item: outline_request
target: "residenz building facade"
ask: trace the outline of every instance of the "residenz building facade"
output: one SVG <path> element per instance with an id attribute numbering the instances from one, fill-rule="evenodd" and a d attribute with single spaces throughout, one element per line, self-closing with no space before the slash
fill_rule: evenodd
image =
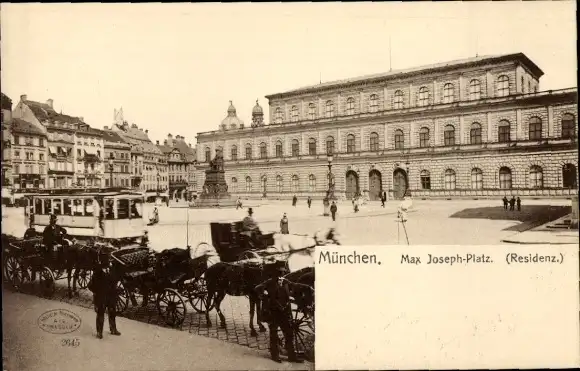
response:
<path id="1" fill-rule="evenodd" d="M 383 190 L 392 198 L 402 198 L 406 193 L 418 198 L 480 198 L 513 195 L 524 197 L 569 197 L 577 194 L 578 181 L 577 112 L 577 87 L 543 92 L 539 81 L 544 72 L 523 53 L 506 55 L 481 57 L 321 84 L 267 96 L 270 114 L 268 126 L 264 122 L 262 109 L 257 103 L 253 110 L 251 126 L 244 126 L 231 102 L 226 117 L 216 131 L 199 133 L 197 137 L 197 186 L 203 185 L 204 172 L 217 150 L 223 153 L 229 192 L 236 196 L 255 198 L 265 195 L 269 198 L 323 197 L 331 180 L 338 198 L 350 198 L 359 193 L 375 200 Z"/>

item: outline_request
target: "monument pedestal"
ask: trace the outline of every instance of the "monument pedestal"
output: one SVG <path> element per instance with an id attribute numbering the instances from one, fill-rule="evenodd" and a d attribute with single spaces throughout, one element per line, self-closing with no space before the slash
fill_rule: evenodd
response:
<path id="1" fill-rule="evenodd" d="M 211 208 L 232 207 L 236 207 L 236 200 L 234 200 L 228 192 L 228 187 L 225 178 L 225 172 L 223 168 L 223 160 L 220 153 L 216 153 L 216 157 L 210 163 L 210 169 L 205 171 L 206 175 L 202 193 L 198 197 L 193 207 L 198 208 Z"/>

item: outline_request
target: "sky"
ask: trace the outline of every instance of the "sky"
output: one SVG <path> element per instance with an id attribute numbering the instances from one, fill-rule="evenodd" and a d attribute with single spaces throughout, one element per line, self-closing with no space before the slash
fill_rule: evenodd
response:
<path id="1" fill-rule="evenodd" d="M 257 98 L 268 117 L 268 102 L 263 96 L 323 82 L 477 56 L 523 52 L 546 72 L 540 81 L 540 90 L 576 87 L 576 3 L 572 1 L 555 2 L 352 3 L 136 4 L 1 4 L 1 87 L 15 105 L 23 94 L 36 101 L 54 100 L 55 109 L 69 115 L 83 117 L 88 124 L 97 128 L 112 124 L 114 109 L 122 107 L 127 121 L 148 130 L 152 141 L 165 139 L 169 133 L 183 136 L 195 146 L 197 132 L 217 130 L 232 99 L 241 119 L 248 125 L 251 120 L 251 111 Z"/>

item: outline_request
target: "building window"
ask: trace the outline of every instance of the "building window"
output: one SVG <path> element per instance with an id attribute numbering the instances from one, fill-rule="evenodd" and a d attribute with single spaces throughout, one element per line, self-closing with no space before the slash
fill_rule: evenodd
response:
<path id="1" fill-rule="evenodd" d="M 512 187 L 512 174 L 510 169 L 506 167 L 501 167 L 499 171 L 499 185 L 500 189 L 511 189 Z"/>
<path id="2" fill-rule="evenodd" d="M 316 119 L 316 107 L 314 103 L 310 103 L 308 107 L 308 117 L 311 121 L 312 120 Z"/>
<path id="3" fill-rule="evenodd" d="M 299 156 L 299 152 L 300 150 L 299 145 L 299 141 L 295 139 L 292 141 L 291 148 L 292 152 L 292 156 L 295 157 Z"/>
<path id="4" fill-rule="evenodd" d="M 276 185 L 277 191 L 278 193 L 282 193 L 283 189 L 283 181 L 282 176 L 278 175 L 276 178 Z"/>
<path id="5" fill-rule="evenodd" d="M 469 100 L 477 100 L 481 98 L 481 84 L 480 80 L 476 79 L 474 79 L 470 81 L 469 86 Z"/>
<path id="6" fill-rule="evenodd" d="M 299 192 L 299 179 L 297 175 L 293 175 L 291 179 L 292 192 Z"/>
<path id="7" fill-rule="evenodd" d="M 474 189 L 483 189 L 483 173 L 481 169 L 477 168 L 473 168 L 471 171 L 471 188 Z"/>
<path id="8" fill-rule="evenodd" d="M 529 123 L 529 139 L 532 140 L 540 140 L 542 137 L 542 122 L 540 118 L 536 117 L 531 117 Z"/>
<path id="9" fill-rule="evenodd" d="M 282 142 L 277 140 L 275 149 L 276 153 L 276 157 L 278 157 L 279 158 L 283 156 L 283 151 Z"/>
<path id="10" fill-rule="evenodd" d="M 328 136 L 326 139 L 326 153 L 330 155 L 333 154 L 334 154 L 335 150 L 334 145 L 334 139 L 332 136 Z"/>
<path id="11" fill-rule="evenodd" d="M 335 117 L 334 116 L 334 103 L 330 100 L 326 102 L 326 109 L 325 113 L 327 118 Z"/>
<path id="12" fill-rule="evenodd" d="M 231 192 L 233 193 L 237 193 L 238 189 L 238 185 L 237 178 L 233 177 L 231 181 Z"/>
<path id="13" fill-rule="evenodd" d="M 530 167 L 529 174 L 529 182 L 530 188 L 543 188 L 543 171 L 541 167 L 535 165 Z"/>
<path id="14" fill-rule="evenodd" d="M 524 78 L 525 77 L 521 76 L 521 87 L 522 93 L 525 93 L 525 83 Z"/>
<path id="15" fill-rule="evenodd" d="M 210 162 L 211 158 L 210 150 L 211 149 L 207 148 L 205 150 L 205 162 Z"/>
<path id="16" fill-rule="evenodd" d="M 497 84 L 497 95 L 500 97 L 508 96 L 509 94 L 509 77 L 505 75 L 502 75 L 498 77 Z"/>
<path id="17" fill-rule="evenodd" d="M 394 97 L 393 108 L 396 109 L 400 109 L 404 108 L 404 95 L 403 91 L 399 90 L 397 90 L 396 92 L 395 90 Z"/>
<path id="18" fill-rule="evenodd" d="M 422 170 L 420 174 L 421 186 L 422 189 L 427 190 L 431 189 L 430 176 L 430 172 L 426 170 Z"/>
<path id="19" fill-rule="evenodd" d="M 316 141 L 314 138 L 310 138 L 309 140 L 308 147 L 308 151 L 309 155 L 316 155 Z"/>
<path id="20" fill-rule="evenodd" d="M 237 146 L 233 145 L 231 148 L 231 159 L 235 161 L 237 160 L 238 155 Z"/>
<path id="21" fill-rule="evenodd" d="M 252 157 L 252 149 L 251 144 L 247 144 L 245 148 L 245 158 L 247 159 L 251 159 Z"/>
<path id="22" fill-rule="evenodd" d="M 403 149 L 404 147 L 404 134 L 402 130 L 398 129 L 397 129 L 394 134 L 394 141 L 395 149 Z"/>
<path id="23" fill-rule="evenodd" d="M 482 142 L 482 129 L 481 124 L 480 124 L 476 122 L 472 123 L 470 131 L 470 144 L 481 144 Z"/>
<path id="24" fill-rule="evenodd" d="M 39 147 L 44 147 L 44 140 L 43 138 L 39 138 Z"/>
<path id="25" fill-rule="evenodd" d="M 455 130 L 454 126 L 450 125 L 446 125 L 444 129 L 444 145 L 447 146 L 454 146 L 455 144 Z"/>
<path id="26" fill-rule="evenodd" d="M 309 177 L 309 190 L 310 192 L 314 192 L 316 189 L 316 179 L 314 175 L 312 174 L 310 174 Z"/>
<path id="27" fill-rule="evenodd" d="M 370 141 L 370 151 L 375 151 L 375 152 L 379 150 L 379 135 L 375 132 L 371 132 L 370 135 L 369 139 Z"/>
<path id="28" fill-rule="evenodd" d="M 576 167 L 572 164 L 568 163 L 568 164 L 563 165 L 562 171 L 563 187 L 566 188 L 576 188 L 577 186 L 577 171 Z"/>
<path id="29" fill-rule="evenodd" d="M 375 113 L 373 112 L 378 112 L 378 95 L 376 94 L 371 94 L 369 100 L 369 112 Z"/>
<path id="30" fill-rule="evenodd" d="M 443 88 L 443 103 L 452 103 L 454 100 L 454 85 L 450 83 L 446 83 Z"/>
<path id="31" fill-rule="evenodd" d="M 425 127 L 424 127 L 420 129 L 419 136 L 420 143 L 419 143 L 421 148 L 428 147 L 429 145 L 430 140 L 429 135 L 429 129 Z"/>
<path id="32" fill-rule="evenodd" d="M 296 106 L 292 106 L 291 111 L 291 122 L 297 122 L 298 120 L 298 107 Z"/>
<path id="33" fill-rule="evenodd" d="M 353 115 L 355 112 L 355 99 L 351 97 L 347 99 L 346 106 L 346 114 L 349 115 Z"/>
<path id="34" fill-rule="evenodd" d="M 40 161 L 44 161 L 44 154 L 40 153 L 42 154 L 39 154 L 39 159 Z"/>
<path id="35" fill-rule="evenodd" d="M 252 190 L 252 180 L 248 175 L 246 178 L 246 192 L 251 192 Z"/>
<path id="36" fill-rule="evenodd" d="M 266 159 L 268 157 L 267 154 L 267 148 L 266 143 L 262 142 L 260 145 L 260 158 L 262 159 Z"/>
<path id="37" fill-rule="evenodd" d="M 279 106 L 275 111 L 275 115 L 274 119 L 276 124 L 281 124 L 283 121 L 283 112 L 281 108 Z"/>
<path id="38" fill-rule="evenodd" d="M 428 88 L 424 87 L 422 87 L 419 89 L 418 98 L 418 106 L 425 106 L 429 105 L 429 92 Z"/>
<path id="39" fill-rule="evenodd" d="M 451 169 L 447 169 L 444 175 L 445 189 L 450 190 L 452 190 L 456 188 L 456 175 L 455 171 Z"/>
<path id="40" fill-rule="evenodd" d="M 502 143 L 510 142 L 510 123 L 506 120 L 501 120 L 498 125 L 498 140 L 501 144 Z"/>
<path id="41" fill-rule="evenodd" d="M 355 137 L 353 134 L 349 134 L 347 137 L 347 153 L 354 153 L 355 151 Z"/>
<path id="42" fill-rule="evenodd" d="M 575 131 L 575 116 L 571 114 L 567 113 L 566 113 L 562 115 L 561 124 L 561 137 L 567 139 L 574 138 L 576 134 Z"/>

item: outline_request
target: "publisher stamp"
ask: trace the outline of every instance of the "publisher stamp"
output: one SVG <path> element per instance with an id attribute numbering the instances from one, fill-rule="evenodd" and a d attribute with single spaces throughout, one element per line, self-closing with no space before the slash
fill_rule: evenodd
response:
<path id="1" fill-rule="evenodd" d="M 82 322 L 81 318 L 73 312 L 65 309 L 55 309 L 44 312 L 38 319 L 37 324 L 44 331 L 53 334 L 61 334 L 59 335 L 68 334 L 77 331 L 80 327 Z"/>

